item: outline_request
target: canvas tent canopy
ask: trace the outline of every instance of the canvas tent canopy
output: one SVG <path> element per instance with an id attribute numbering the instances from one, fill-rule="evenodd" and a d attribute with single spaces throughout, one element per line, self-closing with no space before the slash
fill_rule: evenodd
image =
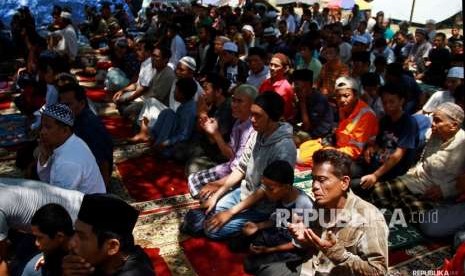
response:
<path id="1" fill-rule="evenodd" d="M 441 22 L 462 11 L 463 7 L 461 0 L 449 0 L 445 1 L 435 0 L 374 0 L 372 3 L 372 14 L 375 14 L 379 11 L 383 11 L 386 17 L 393 19 L 400 20 L 410 21 L 410 16 L 412 15 L 411 22 L 415 23 L 424 24 L 427 20 L 431 19 L 437 22 Z"/>
<path id="2" fill-rule="evenodd" d="M 51 14 L 53 5 L 57 5 L 63 7 L 67 7 L 71 8 L 73 21 L 78 23 L 83 22 L 85 18 L 84 11 L 84 5 L 100 7 L 102 2 L 109 2 L 113 4 L 122 4 L 131 18 L 133 16 L 124 0 L 52 0 L 0 0 L 1 3 L 0 8 L 0 19 L 3 23 L 8 24 L 10 23 L 12 17 L 21 6 L 25 6 L 29 8 L 36 21 L 36 26 L 42 26 L 50 23 L 52 20 Z"/>

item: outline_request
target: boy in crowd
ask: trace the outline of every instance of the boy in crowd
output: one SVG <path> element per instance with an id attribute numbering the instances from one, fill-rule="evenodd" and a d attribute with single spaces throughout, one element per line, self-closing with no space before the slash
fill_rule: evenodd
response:
<path id="1" fill-rule="evenodd" d="M 265 51 L 261 48 L 257 47 L 251 47 L 246 60 L 248 64 L 249 70 L 247 79 L 246 84 L 252 85 L 258 89 L 265 80 L 270 77 L 270 72 L 269 68 L 266 64 L 267 60 L 267 55 Z"/>
<path id="2" fill-rule="evenodd" d="M 327 61 L 322 67 L 317 85 L 323 95 L 325 95 L 329 97 L 333 97 L 334 87 L 337 78 L 343 76 L 349 76 L 350 71 L 347 65 L 342 62 L 339 53 L 339 49 L 338 45 L 331 44 L 322 49 L 322 55 Z"/>
<path id="3" fill-rule="evenodd" d="M 84 196 L 74 227 L 75 232 L 69 244 L 70 254 L 64 257 L 63 262 L 63 276 L 86 275 L 103 275 L 124 276 L 128 275 L 149 276 L 155 275 L 151 261 L 147 255 L 140 246 L 135 245 L 134 238 L 132 233 L 138 217 L 139 212 L 126 202 L 113 195 L 94 194 Z"/>
<path id="4" fill-rule="evenodd" d="M 365 175 L 360 178 L 361 189 L 369 190 L 378 180 L 389 180 L 404 174 L 414 162 L 416 155 L 416 149 L 418 142 L 418 127 L 414 118 L 403 111 L 403 106 L 405 102 L 405 95 L 399 86 L 387 84 L 379 89 L 386 115 L 380 121 L 380 130 L 375 143 L 369 143 L 364 152 L 362 161 L 359 168 Z M 358 185 L 352 188 L 360 188 Z"/>
<path id="5" fill-rule="evenodd" d="M 294 168 L 286 161 L 277 160 L 270 163 L 264 171 L 262 179 L 263 187 L 267 199 L 278 204 L 275 212 L 271 214 L 270 219 L 262 222 L 247 222 L 244 226 L 242 231 L 244 236 L 241 236 L 240 240 L 245 240 L 250 247 L 249 249 L 252 254 L 245 259 L 244 268 L 247 273 L 255 274 L 260 268 L 264 264 L 280 261 L 302 260 L 303 254 L 295 245 L 286 224 L 291 222 L 295 215 L 302 217 L 304 212 L 313 209 L 313 203 L 309 196 L 303 190 L 293 187 L 294 175 Z M 285 216 L 289 213 L 289 217 Z"/>
<path id="6" fill-rule="evenodd" d="M 298 109 L 302 123 L 301 129 L 300 130 L 307 133 L 313 139 L 326 137 L 332 133 L 333 123 L 333 111 L 326 97 L 312 88 L 313 84 L 312 78 L 313 72 L 307 68 L 294 71 L 293 76 L 293 87 L 298 99 Z"/>
<path id="7" fill-rule="evenodd" d="M 446 77 L 446 73 L 450 66 L 451 58 L 451 53 L 450 49 L 446 48 L 446 36 L 443 32 L 438 32 L 433 39 L 433 48 L 429 51 L 428 58 L 426 62 L 426 70 L 423 75 L 417 76 L 425 83 L 431 85 L 438 86 L 442 86 L 444 82 Z"/>
<path id="8" fill-rule="evenodd" d="M 193 98 L 197 90 L 197 85 L 194 79 L 190 78 L 183 78 L 176 81 L 175 100 L 181 103 L 177 110 L 166 109 L 161 112 L 152 130 L 153 144 L 155 150 L 161 152 L 168 157 L 173 156 L 171 151 L 176 144 L 188 140 L 191 136 L 195 125 L 196 111 L 196 104 Z"/>
<path id="9" fill-rule="evenodd" d="M 22 276 L 28 276 L 37 275 L 48 276 L 61 275 L 62 271 L 62 263 L 63 257 L 69 253 L 69 242 L 74 233 L 72 220 L 66 209 L 60 205 L 54 203 L 50 203 L 43 206 L 35 213 L 31 220 L 31 225 L 32 233 L 36 239 L 36 244 L 38 248 L 42 253 L 37 255 L 31 259 L 24 269 Z"/>
<path id="10" fill-rule="evenodd" d="M 384 115 L 384 110 L 382 101 L 378 91 L 378 89 L 380 86 L 380 78 L 378 74 L 374 73 L 367 73 L 362 75 L 361 79 L 362 89 L 361 99 L 367 103 L 373 110 L 376 114 L 378 118 L 382 118 Z"/>

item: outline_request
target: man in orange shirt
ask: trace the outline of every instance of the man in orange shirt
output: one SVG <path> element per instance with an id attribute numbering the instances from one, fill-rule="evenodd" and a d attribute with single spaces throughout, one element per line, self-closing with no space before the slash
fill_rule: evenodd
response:
<path id="1" fill-rule="evenodd" d="M 378 121 L 375 113 L 366 103 L 359 99 L 358 92 L 359 87 L 357 83 L 353 78 L 347 77 L 339 77 L 335 83 L 335 96 L 337 103 L 339 115 L 339 122 L 334 134 L 335 140 L 334 147 L 338 150 L 349 155 L 353 160 L 358 159 L 368 142 L 374 141 L 378 132 Z M 302 144 L 299 149 L 297 163 L 304 165 L 310 165 L 312 156 L 315 151 L 322 147 L 317 144 L 318 140 L 311 140 Z"/>
<path id="2" fill-rule="evenodd" d="M 336 144 L 336 148 L 352 157 L 354 159 L 358 159 L 368 141 L 374 141 L 378 132 L 378 121 L 375 113 L 367 104 L 358 98 L 358 91 L 359 87 L 357 83 L 353 78 L 347 77 L 341 77 L 336 80 L 335 89 L 335 95 L 338 107 L 339 117 L 339 123 L 335 132 Z"/>

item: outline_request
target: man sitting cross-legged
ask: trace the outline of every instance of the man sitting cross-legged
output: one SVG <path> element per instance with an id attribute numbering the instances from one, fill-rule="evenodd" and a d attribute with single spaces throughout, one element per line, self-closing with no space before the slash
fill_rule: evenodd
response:
<path id="1" fill-rule="evenodd" d="M 355 80 L 349 77 L 341 77 L 336 80 L 335 89 L 334 87 L 339 116 L 339 122 L 337 127 L 334 132 L 333 145 L 340 151 L 349 155 L 354 160 L 360 157 L 367 143 L 375 139 L 378 132 L 378 121 L 375 113 L 365 102 L 360 99 L 358 91 L 359 87 Z M 299 148 L 298 163 L 307 165 L 311 163 L 312 154 L 319 148 L 314 145 L 322 147 L 325 143 L 314 139 L 301 144 Z"/>
<path id="2" fill-rule="evenodd" d="M 80 138 L 73 134 L 74 116 L 71 110 L 68 106 L 61 104 L 55 104 L 53 105 L 48 105 L 42 113 L 39 147 L 39 154 L 37 164 L 37 170 L 40 180 L 59 187 L 76 190 L 86 193 L 106 192 L 105 184 L 95 158 L 86 143 Z"/>
<path id="3" fill-rule="evenodd" d="M 254 130 L 250 119 L 251 113 L 250 109 L 258 93 L 256 88 L 250 85 L 241 85 L 235 89 L 231 105 L 232 115 L 236 120 L 232 128 L 229 143 L 226 143 L 219 129 L 219 122 L 214 118 L 208 118 L 203 125 L 210 138 L 214 141 L 224 156 L 228 157 L 228 161 L 213 167 L 209 169 L 196 172 L 189 175 L 188 180 L 189 191 L 194 198 L 199 196 L 203 197 L 207 197 L 219 188 L 216 181 L 229 174 L 238 164 L 247 142 L 251 139 L 255 139 L 256 132 Z"/>
<path id="4" fill-rule="evenodd" d="M 461 128 L 464 118 L 464 112 L 461 107 L 453 103 L 448 102 L 442 104 L 434 111 L 431 136 L 426 144 L 420 159 L 406 174 L 385 182 L 379 182 L 375 184 L 371 199 L 377 207 L 394 208 L 402 208 L 405 218 L 411 222 L 420 222 L 418 218 L 422 217 L 427 210 L 432 208 L 439 201 L 444 199 L 448 200 L 458 196 L 459 192 L 456 187 L 457 178 L 465 171 L 465 153 L 464 149 L 465 139 L 465 133 Z"/>
<path id="5" fill-rule="evenodd" d="M 366 148 L 364 149 L 363 160 L 359 160 L 354 165 L 352 173 L 353 178 L 361 177 L 361 179 L 354 179 L 352 182 L 352 188 L 358 195 L 361 187 L 364 190 L 370 190 L 373 185 L 378 181 L 390 180 L 405 173 L 415 161 L 418 144 L 418 126 L 414 118 L 403 111 L 403 106 L 405 102 L 405 95 L 401 87 L 393 84 L 388 84 L 381 87 L 379 91 L 384 107 L 385 115 L 380 121 L 380 130 L 375 142 L 369 142 Z"/>
<path id="6" fill-rule="evenodd" d="M 95 158 L 100 170 L 102 176 L 106 185 L 109 185 L 113 168 L 113 141 L 107 130 L 101 121 L 101 119 L 91 111 L 86 96 L 84 88 L 75 83 L 71 83 L 60 87 L 59 92 L 59 103 L 69 106 L 75 117 L 73 128 L 75 135 L 83 140 L 88 146 Z"/>
<path id="7" fill-rule="evenodd" d="M 362 199 L 350 191 L 350 176 L 351 158 L 339 151 L 330 149 L 316 151 L 313 157 L 313 168 L 312 173 L 313 179 L 312 190 L 315 200 L 316 217 L 312 214 L 308 217 L 309 225 L 305 225 L 301 222 L 291 223 L 288 227 L 297 245 L 307 250 L 311 257 L 306 263 L 299 262 L 279 262 L 263 265 L 255 275 L 382 275 L 386 275 L 388 267 L 388 228 L 382 214 L 376 207 Z"/>
<path id="8" fill-rule="evenodd" d="M 208 73 L 204 79 L 202 85 L 204 92 L 198 99 L 197 104 L 197 127 L 192 139 L 188 142 L 182 145 L 185 149 L 179 150 L 181 154 L 175 158 L 179 160 L 188 160 L 186 164 L 186 173 L 187 175 L 227 161 L 231 156 L 221 148 L 219 142 L 223 141 L 227 143 L 229 140 L 234 122 L 234 118 L 232 114 L 232 103 L 229 90 L 230 82 L 227 78 L 215 73 Z"/>
<path id="9" fill-rule="evenodd" d="M 177 80 L 176 84 L 175 99 L 181 104 L 177 110 L 166 109 L 161 112 L 154 126 L 151 130 L 154 150 L 162 154 L 166 157 L 170 157 L 174 154 L 175 147 L 178 143 L 187 141 L 191 137 L 195 123 L 196 105 L 194 100 L 194 96 L 197 90 L 197 86 L 195 80 L 192 78 L 185 78 Z"/>
<path id="10" fill-rule="evenodd" d="M 284 113 L 284 102 L 281 96 L 275 92 L 269 91 L 258 96 L 251 108 L 251 120 L 253 128 L 257 131 L 256 141 L 250 140 L 245 149 L 238 166 L 233 169 L 231 173 L 219 181 L 221 187 L 204 202 L 205 212 L 208 216 L 205 220 L 203 212 L 192 211 L 186 215 L 183 227 L 188 232 L 203 232 L 211 239 L 224 239 L 240 233 L 243 226 L 248 220 L 256 222 L 266 220 L 272 212 L 274 204 L 266 200 L 264 191 L 260 181 L 263 172 L 267 165 L 276 160 L 284 160 L 294 166 L 296 157 L 296 151 L 292 136 L 292 127 L 287 123 L 278 122 Z M 235 186 L 240 183 L 240 187 Z"/>

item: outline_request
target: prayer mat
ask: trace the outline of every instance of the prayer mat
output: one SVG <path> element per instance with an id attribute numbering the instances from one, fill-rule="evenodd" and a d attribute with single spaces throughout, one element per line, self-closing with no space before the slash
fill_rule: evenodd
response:
<path id="1" fill-rule="evenodd" d="M 123 184 L 127 188 L 129 195 L 137 201 L 144 201 L 169 197 L 172 196 L 186 194 L 188 193 L 187 181 L 184 175 L 184 166 L 171 161 L 163 160 L 157 160 L 152 156 L 146 155 L 144 156 L 127 160 L 117 164 L 117 168 Z"/>
<path id="2" fill-rule="evenodd" d="M 294 186 L 306 192 L 307 195 L 313 200 L 314 200 L 314 198 L 312 190 L 312 181 L 311 172 L 312 171 L 307 168 L 305 170 L 299 169 L 301 168 L 296 168 L 294 171 Z"/>
<path id="3" fill-rule="evenodd" d="M 227 244 L 222 242 L 213 241 L 206 238 L 199 238 L 191 238 L 181 243 L 184 253 L 190 262 L 197 275 L 208 276 L 225 275 L 244 276 L 249 274 L 245 273 L 243 269 L 243 262 L 245 254 L 232 253 L 229 249 Z"/>
<path id="4" fill-rule="evenodd" d="M 196 274 L 184 252 L 180 244 L 189 237 L 184 235 L 179 232 L 179 226 L 188 210 L 194 208 L 198 208 L 198 202 L 194 200 L 188 195 L 178 195 L 180 196 L 169 197 L 157 200 L 135 203 L 131 204 L 142 213 L 141 214 L 133 232 L 136 243 L 143 247 L 150 255 L 150 248 L 159 248 L 159 254 L 168 268 L 171 275 L 193 276 L 203 274 Z M 157 276 L 160 265 L 155 258 L 154 265 L 157 269 Z"/>
<path id="5" fill-rule="evenodd" d="M 434 244 L 425 244 L 416 246 L 409 249 L 391 252 L 389 254 L 389 265 L 390 263 L 389 275 L 411 276 L 414 272 L 425 271 L 432 271 L 442 266 L 445 258 L 451 258 L 453 254 L 451 247 L 446 245 L 433 243 Z M 416 274 L 419 275 L 427 275 L 425 274 Z M 435 274 L 427 274 L 431 276 Z"/>
<path id="6" fill-rule="evenodd" d="M 298 171 L 311 171 L 311 166 L 306 165 L 302 165 L 296 164 L 295 166 L 295 170 Z"/>
<path id="7" fill-rule="evenodd" d="M 13 92 L 14 88 L 14 85 L 12 81 L 7 81 L 9 80 L 3 81 L 0 80 L 0 97 L 4 97 L 2 96 L 7 95 Z"/>
<path id="8" fill-rule="evenodd" d="M 408 248 L 419 244 L 425 241 L 421 233 L 417 228 L 412 225 L 408 224 L 406 228 L 401 225 L 394 225 L 394 224 L 389 227 L 389 239 L 388 246 L 389 244 L 389 249 L 394 250 L 404 248 Z M 384 215 L 387 223 L 389 225 L 391 220 L 392 214 L 386 211 Z"/>
<path id="9" fill-rule="evenodd" d="M 12 105 L 12 101 L 8 99 L 4 99 L 6 100 L 1 100 L 0 103 L 0 110 L 5 110 L 10 109 Z"/>
<path id="10" fill-rule="evenodd" d="M 157 248 L 145 248 L 144 250 L 147 254 L 152 262 L 153 265 L 157 276 L 170 276 L 172 275 L 167 265 L 164 260 L 159 254 L 160 250 Z"/>
<path id="11" fill-rule="evenodd" d="M 77 74 L 77 78 L 79 82 L 95 82 L 96 80 L 95 75 L 91 76 L 83 74 Z"/>
<path id="12" fill-rule="evenodd" d="M 0 115 L 0 147 L 10 146 L 17 145 L 23 142 L 27 141 L 26 118 L 25 116 L 18 114 L 11 114 L 7 115 Z"/>
<path id="13" fill-rule="evenodd" d="M 114 139 L 123 139 L 131 137 L 133 134 L 132 127 L 132 123 L 128 120 L 125 119 L 120 116 L 101 116 L 102 121 L 105 126 L 110 134 Z"/>
<path id="14" fill-rule="evenodd" d="M 91 99 L 92 101 L 97 102 L 107 102 L 110 100 L 109 95 L 109 93 L 102 88 L 95 88 L 87 87 L 89 88 L 85 88 L 87 97 Z"/>

